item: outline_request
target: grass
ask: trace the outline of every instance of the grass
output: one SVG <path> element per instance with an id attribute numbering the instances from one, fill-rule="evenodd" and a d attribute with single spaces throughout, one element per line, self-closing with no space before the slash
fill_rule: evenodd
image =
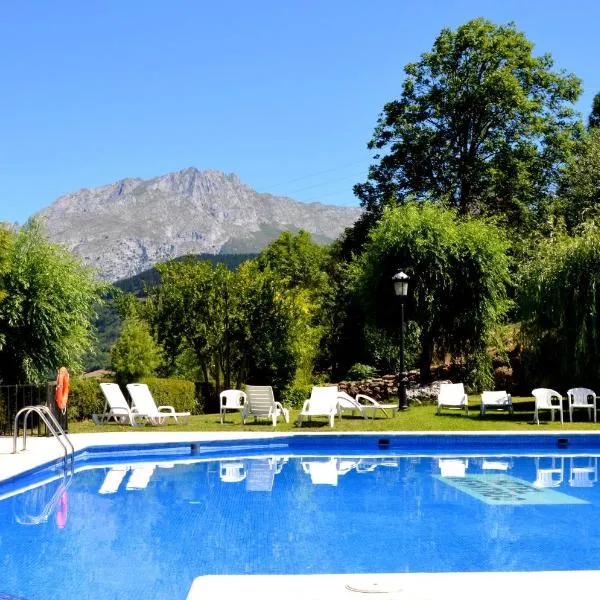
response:
<path id="1" fill-rule="evenodd" d="M 387 418 L 379 412 L 377 418 L 365 420 L 361 417 L 345 414 L 341 420 L 336 418 L 333 430 L 329 427 L 326 417 L 315 418 L 300 428 L 295 425 L 299 410 L 290 410 L 290 423 L 286 424 L 283 419 L 279 419 L 277 427 L 273 428 L 269 420 L 260 420 L 256 423 L 250 418 L 245 425 L 241 424 L 240 414 L 236 412 L 228 412 L 222 425 L 218 414 L 212 414 L 192 416 L 186 425 L 172 424 L 160 426 L 145 425 L 141 427 L 132 428 L 128 425 L 109 424 L 99 427 L 94 425 L 92 420 L 69 423 L 69 433 L 113 432 L 118 431 L 197 431 L 201 432 L 218 431 L 247 431 L 266 432 L 270 431 L 287 432 L 309 431 L 316 432 L 338 431 L 357 432 L 380 431 L 494 431 L 596 430 L 600 429 L 600 425 L 588 420 L 587 412 L 582 410 L 574 411 L 574 422 L 568 422 L 568 410 L 562 412 L 565 420 L 563 427 L 559 420 L 551 422 L 547 411 L 541 412 L 541 425 L 533 425 L 533 413 L 534 407 L 532 398 L 513 398 L 514 414 L 510 415 L 505 412 L 488 412 L 484 418 L 479 415 L 479 396 L 471 396 L 469 402 L 470 408 L 468 417 L 463 411 L 452 411 L 444 408 L 442 415 L 436 415 L 436 405 L 421 405 L 411 406 L 408 411 L 398 412 L 394 418 Z"/>

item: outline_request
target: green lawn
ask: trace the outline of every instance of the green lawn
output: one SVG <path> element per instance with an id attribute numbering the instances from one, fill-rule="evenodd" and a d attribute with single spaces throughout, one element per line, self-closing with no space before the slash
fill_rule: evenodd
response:
<path id="1" fill-rule="evenodd" d="M 541 425 L 533 425 L 533 398 L 513 398 L 515 412 L 512 416 L 504 412 L 489 412 L 482 418 L 479 414 L 479 396 L 471 396 L 469 417 L 462 411 L 444 410 L 442 415 L 436 416 L 436 405 L 411 406 L 406 412 L 397 413 L 394 418 L 387 418 L 379 413 L 376 419 L 365 419 L 355 416 L 346 415 L 340 420 L 336 418 L 333 430 L 329 427 L 326 417 L 316 418 L 311 422 L 305 422 L 300 429 L 295 423 L 299 410 L 292 410 L 289 425 L 279 418 L 277 427 L 273 428 L 269 421 L 261 420 L 256 423 L 251 418 L 243 427 L 238 412 L 227 413 L 225 423 L 221 425 L 218 414 L 192 416 L 187 425 L 174 424 L 159 426 L 146 425 L 134 428 L 127 425 L 114 425 L 95 426 L 91 421 L 71 422 L 69 426 L 69 433 L 83 433 L 113 431 L 253 431 L 261 432 L 270 431 L 289 431 L 353 431 L 357 432 L 376 431 L 495 431 L 509 430 L 528 431 L 561 430 L 560 420 L 551 423 L 548 411 L 541 412 Z M 568 422 L 568 410 L 564 410 L 564 430 L 589 430 L 600 429 L 600 424 L 587 420 L 587 411 L 579 410 L 574 413 L 574 423 Z"/>

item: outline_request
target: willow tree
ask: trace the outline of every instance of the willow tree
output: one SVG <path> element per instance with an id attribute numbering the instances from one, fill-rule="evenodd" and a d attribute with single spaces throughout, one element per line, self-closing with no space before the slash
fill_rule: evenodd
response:
<path id="1" fill-rule="evenodd" d="M 573 387 L 578 385 L 592 387 L 600 385 L 600 296 L 600 227 L 591 221 L 580 227 L 575 235 L 559 234 L 540 242 L 533 258 L 523 266 L 518 282 L 519 302 L 522 319 L 522 334 L 529 380 L 532 386 L 543 384 L 557 387 L 564 386 Z"/>
<path id="2" fill-rule="evenodd" d="M 409 297 L 406 310 L 406 320 L 413 323 L 418 334 L 418 364 L 422 381 L 429 381 L 432 359 L 450 354 L 465 365 L 469 383 L 475 387 L 491 384 L 491 364 L 486 350 L 492 333 L 508 307 L 506 288 L 509 278 L 509 260 L 506 253 L 507 243 L 500 229 L 488 222 L 470 217 L 459 218 L 455 210 L 442 208 L 428 203 L 412 203 L 397 207 L 388 207 L 371 233 L 363 254 L 354 265 L 355 276 L 354 283 L 365 312 L 365 323 L 398 334 L 400 314 L 398 299 L 393 296 L 391 277 L 401 269 L 410 275 Z"/>
<path id="3" fill-rule="evenodd" d="M 62 246 L 50 242 L 45 235 L 40 220 L 31 220 L 17 232 L 13 232 L 11 242 L 7 249 L 8 260 L 0 277 L 0 287 L 6 295 L 0 303 L 0 337 L 5 341 L 0 351 L 0 380 L 9 383 L 37 382 L 54 374 L 56 369 L 63 365 L 74 370 L 81 370 L 84 354 L 92 348 L 94 340 L 92 320 L 95 315 L 94 307 L 99 303 L 101 295 L 106 288 L 78 259 Z"/>
<path id="4" fill-rule="evenodd" d="M 581 92 L 580 80 L 573 75 L 555 69 L 550 55 L 533 56 L 533 45 L 513 24 L 497 25 L 479 17 L 455 29 L 443 29 L 434 42 L 432 50 L 421 55 L 419 61 L 406 65 L 401 96 L 384 106 L 368 148 L 377 151 L 367 182 L 355 186 L 355 192 L 368 211 L 378 213 L 387 203 L 403 203 L 411 196 L 421 199 L 430 199 L 456 208 L 459 214 L 501 215 L 515 227 L 531 226 L 536 207 L 554 191 L 560 169 L 583 127 L 573 106 Z"/>

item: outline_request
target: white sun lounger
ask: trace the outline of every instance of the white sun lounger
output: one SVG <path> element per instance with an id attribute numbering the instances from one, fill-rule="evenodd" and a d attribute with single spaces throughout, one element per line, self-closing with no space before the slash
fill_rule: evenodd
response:
<path id="1" fill-rule="evenodd" d="M 129 466 L 125 465 L 115 465 L 106 473 L 104 481 L 98 491 L 101 494 L 113 494 L 117 492 L 124 478 L 129 470 Z"/>
<path id="2" fill-rule="evenodd" d="M 142 383 L 131 383 L 126 386 L 132 401 L 132 406 L 135 411 L 146 416 L 147 420 L 154 425 L 161 425 L 169 418 L 178 423 L 181 418 L 185 423 L 189 419 L 191 412 L 176 412 L 173 406 L 167 405 L 157 406 L 147 385 Z"/>
<path id="3" fill-rule="evenodd" d="M 338 389 L 336 385 L 333 386 L 313 386 L 310 398 L 304 402 L 303 407 L 299 415 L 297 424 L 301 427 L 304 417 L 324 416 L 329 419 L 329 425 L 333 428 L 335 416 L 340 414 L 339 410 L 338 393 Z"/>
<path id="4" fill-rule="evenodd" d="M 91 417 L 96 424 L 104 424 L 111 419 L 118 423 L 128 423 L 133 426 L 139 424 L 147 418 L 143 411 L 130 407 L 118 384 L 114 383 L 101 383 L 100 388 L 105 399 L 105 405 L 102 413 Z"/>
<path id="5" fill-rule="evenodd" d="M 242 412 L 242 423 L 245 424 L 246 419 L 251 416 L 254 417 L 255 422 L 259 418 L 266 418 L 272 420 L 272 425 L 276 426 L 278 417 L 283 416 L 286 423 L 289 423 L 289 411 L 276 401 L 271 386 L 267 386 L 247 385 L 245 390 L 246 394 L 246 399 L 243 405 Z"/>

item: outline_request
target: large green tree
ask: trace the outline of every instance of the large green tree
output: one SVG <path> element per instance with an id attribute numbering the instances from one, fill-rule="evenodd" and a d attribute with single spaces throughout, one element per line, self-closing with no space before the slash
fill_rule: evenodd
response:
<path id="1" fill-rule="evenodd" d="M 31 220 L 20 230 L 12 235 L 12 240 L 8 250 L 8 265 L 4 273 L 0 275 L 0 287 L 6 294 L 0 305 L 0 336 L 5 341 L 0 351 L 0 379 L 6 383 L 18 383 L 37 382 L 53 374 L 57 368 L 63 365 L 76 371 L 81 368 L 83 355 L 93 344 L 92 320 L 96 306 L 105 287 L 95 278 L 94 274 L 62 246 L 51 243 L 44 234 L 41 221 Z"/>
<path id="2" fill-rule="evenodd" d="M 162 280 L 150 295 L 149 314 L 172 368 L 182 355 L 192 353 L 205 384 L 214 383 L 217 389 L 240 386 L 242 382 L 269 383 L 281 389 L 289 383 L 295 372 L 297 360 L 294 348 L 295 325 L 298 309 L 294 294 L 285 288 L 281 278 L 267 269 L 262 270 L 252 261 L 242 264 L 234 273 L 219 265 L 213 268 L 209 262 L 190 260 L 177 261 L 157 266 Z"/>
<path id="3" fill-rule="evenodd" d="M 497 25 L 479 17 L 455 29 L 443 29 L 435 41 L 432 50 L 423 54 L 418 62 L 407 64 L 401 96 L 384 106 L 368 148 L 378 151 L 366 182 L 355 186 L 355 192 L 368 211 L 378 213 L 387 203 L 403 203 L 411 195 L 418 199 L 431 199 L 456 208 L 459 214 L 504 215 L 509 223 L 522 227 L 530 225 L 537 206 L 554 190 L 560 167 L 568 157 L 582 127 L 573 106 L 581 92 L 580 80 L 573 75 L 554 70 L 551 55 L 533 56 L 533 45 L 513 24 Z"/>
<path id="4" fill-rule="evenodd" d="M 470 217 L 458 217 L 455 210 L 442 208 L 429 203 L 412 203 L 400 207 L 386 208 L 380 220 L 371 233 L 364 252 L 353 266 L 355 272 L 354 283 L 364 310 L 366 326 L 393 333 L 388 338 L 398 340 L 400 305 L 392 290 L 391 277 L 401 269 L 410 274 L 409 297 L 405 316 L 417 337 L 418 365 L 423 382 L 430 380 L 430 369 L 434 356 L 442 358 L 448 354 L 463 363 L 468 381 L 473 386 L 490 385 L 490 362 L 486 350 L 491 334 L 502 318 L 508 306 L 506 287 L 509 280 L 509 260 L 506 253 L 508 246 L 501 230 L 492 224 Z M 362 343 L 357 334 L 355 345 Z"/>

